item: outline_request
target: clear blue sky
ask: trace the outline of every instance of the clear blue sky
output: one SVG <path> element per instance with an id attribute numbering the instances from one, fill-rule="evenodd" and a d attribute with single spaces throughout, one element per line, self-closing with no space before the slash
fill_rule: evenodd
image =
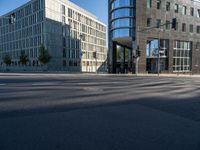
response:
<path id="1" fill-rule="evenodd" d="M 89 11 L 94 14 L 98 17 L 100 21 L 103 21 L 106 25 L 107 23 L 107 1 L 109 0 L 70 0 L 73 2 Z M 0 15 L 2 15 L 25 3 L 29 1 L 30 0 L 0 0 Z"/>

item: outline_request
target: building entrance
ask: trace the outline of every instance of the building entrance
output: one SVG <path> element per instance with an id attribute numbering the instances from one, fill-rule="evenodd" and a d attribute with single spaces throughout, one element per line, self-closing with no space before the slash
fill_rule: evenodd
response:
<path id="1" fill-rule="evenodd" d="M 131 48 L 126 47 L 121 45 L 116 44 L 116 46 L 115 50 L 116 56 L 114 61 L 116 65 L 114 69 L 116 72 L 117 73 L 131 73 L 132 71 L 132 52 Z"/>

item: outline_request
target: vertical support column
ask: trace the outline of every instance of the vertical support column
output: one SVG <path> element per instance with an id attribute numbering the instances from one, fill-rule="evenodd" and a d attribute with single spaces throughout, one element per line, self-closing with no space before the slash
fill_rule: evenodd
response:
<path id="1" fill-rule="evenodd" d="M 116 62 L 117 64 L 116 57 L 116 51 L 117 47 L 115 46 L 117 46 L 116 42 L 113 42 L 112 51 L 112 73 L 116 73 L 116 64 L 117 66 Z"/>
<path id="2" fill-rule="evenodd" d="M 168 63 L 168 69 L 169 73 L 173 73 L 173 56 L 174 46 L 174 42 L 171 38 L 169 41 L 169 53 L 168 60 L 169 58 Z"/>

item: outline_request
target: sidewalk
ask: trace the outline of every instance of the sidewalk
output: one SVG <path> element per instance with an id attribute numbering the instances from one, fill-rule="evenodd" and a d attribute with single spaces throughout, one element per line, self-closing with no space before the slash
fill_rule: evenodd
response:
<path id="1" fill-rule="evenodd" d="M 131 77 L 172 77 L 179 78 L 179 77 L 186 78 L 200 78 L 200 73 L 199 75 L 195 74 L 159 74 L 160 75 L 158 76 L 158 74 L 138 74 L 139 75 L 133 74 L 116 74 L 100 73 L 86 73 L 70 72 L 66 72 L 62 71 L 58 72 L 48 71 L 50 72 L 0 72 L 0 76 L 10 76 L 27 75 L 31 75 L 29 76 L 34 75 L 86 75 L 90 76 L 88 75 L 95 76 L 102 76 L 121 77 L 119 76 L 124 77 L 129 76 L 129 77 L 133 76 Z"/>
<path id="2" fill-rule="evenodd" d="M 134 74 L 101 74 L 97 73 L 99 74 L 92 74 L 95 75 L 110 76 L 133 76 L 137 77 L 135 76 L 140 77 L 188 77 L 188 78 L 192 77 L 193 79 L 193 77 L 200 78 L 200 73 L 199 75 L 197 74 L 158 74 L 160 75 L 156 74 L 136 74 L 138 75 Z"/>
<path id="3" fill-rule="evenodd" d="M 195 75 L 197 74 L 193 75 L 195 74 L 158 74 L 160 75 L 156 74 L 140 74 L 137 76 L 147 76 L 152 77 L 150 76 L 155 77 L 157 76 L 162 77 L 200 77 L 200 75 Z"/>

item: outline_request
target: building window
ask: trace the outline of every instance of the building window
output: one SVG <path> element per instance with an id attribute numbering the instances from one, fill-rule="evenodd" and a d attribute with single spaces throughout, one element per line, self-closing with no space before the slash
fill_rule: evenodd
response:
<path id="1" fill-rule="evenodd" d="M 147 27 L 151 27 L 152 25 L 152 18 L 147 18 Z"/>
<path id="2" fill-rule="evenodd" d="M 171 26 L 171 25 L 170 21 L 166 21 L 166 30 L 169 30 Z"/>
<path id="3" fill-rule="evenodd" d="M 200 26 L 197 26 L 197 32 L 199 35 L 200 31 Z"/>
<path id="4" fill-rule="evenodd" d="M 190 24 L 190 32 L 193 33 L 193 26 L 194 25 Z"/>
<path id="5" fill-rule="evenodd" d="M 185 6 L 183 6 L 182 13 L 184 15 L 188 14 L 187 13 L 187 7 Z"/>
<path id="6" fill-rule="evenodd" d="M 133 20 L 130 18 L 121 18 L 123 19 L 118 19 L 113 21 L 112 24 L 112 28 L 126 27 L 130 27 L 128 26 L 133 27 Z"/>
<path id="7" fill-rule="evenodd" d="M 177 13 L 179 12 L 179 5 L 177 4 L 175 4 L 175 9 L 174 7 L 175 13 Z"/>
<path id="8" fill-rule="evenodd" d="M 184 22 L 182 25 L 182 32 L 186 32 L 186 24 Z"/>
<path id="9" fill-rule="evenodd" d="M 64 37 L 63 38 L 63 47 L 66 47 L 66 41 Z"/>
<path id="10" fill-rule="evenodd" d="M 198 9 L 197 12 L 197 17 L 200 18 L 200 9 Z"/>
<path id="11" fill-rule="evenodd" d="M 67 65 L 66 60 L 63 60 L 63 67 L 66 67 Z"/>
<path id="12" fill-rule="evenodd" d="M 194 16 L 194 8 L 192 6 L 190 9 L 190 15 L 193 16 Z"/>
<path id="13" fill-rule="evenodd" d="M 151 8 L 152 6 L 152 0 L 147 0 L 147 8 Z"/>
<path id="14" fill-rule="evenodd" d="M 171 6 L 170 2 L 166 2 L 166 11 L 170 11 L 170 4 Z"/>
<path id="15" fill-rule="evenodd" d="M 62 5 L 62 14 L 65 15 L 65 7 L 66 6 Z"/>
<path id="16" fill-rule="evenodd" d="M 173 59 L 173 71 L 176 72 L 189 72 L 191 69 L 191 49 L 192 45 L 191 42 L 181 41 L 176 41 L 174 42 Z"/>
<path id="17" fill-rule="evenodd" d="M 147 57 L 152 58 L 152 57 L 157 58 L 158 56 L 159 51 L 162 52 L 162 56 L 166 57 L 168 56 L 169 42 L 168 40 L 162 40 L 164 39 L 157 40 L 159 39 L 155 39 L 148 41 L 146 47 L 146 55 Z M 159 44 L 160 42 L 160 46 Z"/>
<path id="18" fill-rule="evenodd" d="M 63 48 L 63 58 L 66 58 L 66 50 L 67 49 Z"/>
<path id="19" fill-rule="evenodd" d="M 64 16 L 62 16 L 62 24 L 65 25 L 66 21 Z"/>
<path id="20" fill-rule="evenodd" d="M 158 18 L 156 21 L 156 27 L 159 28 L 160 28 L 161 22 L 160 18 L 159 20 Z"/>
<path id="21" fill-rule="evenodd" d="M 68 17 L 72 18 L 72 11 L 69 7 L 68 10 Z"/>
<path id="22" fill-rule="evenodd" d="M 178 21 L 176 25 L 175 31 L 178 31 L 179 30 L 178 25 L 179 27 Z"/>
<path id="23" fill-rule="evenodd" d="M 161 0 L 157 0 L 157 9 L 161 9 Z"/>

